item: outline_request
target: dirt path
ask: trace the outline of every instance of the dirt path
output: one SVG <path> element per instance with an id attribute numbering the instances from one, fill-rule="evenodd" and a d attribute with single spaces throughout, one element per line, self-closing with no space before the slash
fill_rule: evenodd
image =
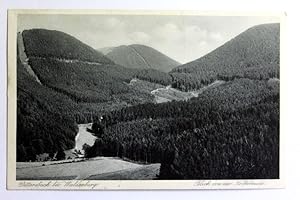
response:
<path id="1" fill-rule="evenodd" d="M 79 124 L 78 127 L 78 133 L 75 139 L 75 149 L 78 150 L 83 151 L 83 146 L 84 144 L 88 144 L 88 145 L 92 146 L 97 138 L 96 136 L 95 136 L 91 133 L 87 131 L 87 128 L 90 128 L 91 130 L 92 123 L 88 123 L 90 124 Z"/>
<path id="2" fill-rule="evenodd" d="M 69 159 L 74 159 L 77 157 L 83 158 L 84 156 L 85 151 L 83 149 L 84 144 L 91 146 L 94 144 L 97 137 L 95 136 L 91 133 L 87 131 L 87 128 L 91 129 L 92 123 L 87 123 L 89 124 L 79 124 L 78 127 L 78 132 L 75 138 L 75 146 L 73 149 L 65 150 L 66 158 Z"/>

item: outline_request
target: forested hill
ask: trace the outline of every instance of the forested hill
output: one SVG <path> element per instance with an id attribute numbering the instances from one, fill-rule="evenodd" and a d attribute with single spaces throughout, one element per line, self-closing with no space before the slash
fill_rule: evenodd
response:
<path id="1" fill-rule="evenodd" d="M 30 30 L 26 30 L 22 33 L 26 54 L 28 58 L 28 62 L 36 76 L 40 80 L 43 85 L 67 96 L 77 103 L 100 103 L 117 101 L 119 105 L 122 101 L 131 104 L 142 102 L 151 98 L 131 89 L 127 85 L 134 76 L 135 71 L 116 64 L 99 52 L 71 36 L 62 32 L 42 29 L 34 29 Z"/>
<path id="2" fill-rule="evenodd" d="M 145 69 L 155 69 L 163 72 L 167 72 L 171 71 L 175 67 L 181 65 L 178 62 L 156 50 L 148 46 L 136 44 L 126 46 L 124 45 L 112 48 L 107 48 L 99 49 L 99 51 L 105 54 L 109 58 L 116 63 L 120 65 L 124 66 L 128 68 Z"/>
<path id="3" fill-rule="evenodd" d="M 101 53 L 97 51 L 91 47 L 83 43 L 77 39 L 72 36 L 62 32 L 54 30 L 38 29 L 32 29 L 30 30 L 24 30 L 22 33 L 24 39 L 24 43 L 26 51 L 28 57 L 48 57 L 64 59 L 75 59 L 85 61 L 103 63 L 114 63 L 106 57 Z"/>
<path id="4" fill-rule="evenodd" d="M 157 104 L 149 103 L 128 107 L 105 114 L 100 121 L 93 124 L 92 131 L 99 137 L 93 146 L 86 149 L 86 157 L 103 156 L 115 156 L 153 163 L 161 162 L 159 179 L 193 179 L 197 180 L 226 179 L 279 179 L 279 90 L 279 24 L 266 24 L 250 28 L 236 37 L 210 53 L 197 60 L 178 67 L 167 73 L 147 70 L 140 72 L 138 79 L 154 81 L 165 86 L 171 82 L 172 86 L 184 90 L 191 90 L 198 89 L 217 80 L 224 80 L 224 84 L 207 89 L 199 95 L 186 101 L 174 101 Z"/>
<path id="5" fill-rule="evenodd" d="M 53 155 L 55 152 L 73 148 L 76 134 L 76 123 L 84 123 L 91 122 L 93 116 L 99 115 L 101 113 L 131 105 L 154 101 L 154 97 L 150 94 L 137 90 L 128 84 L 135 75 L 135 71 L 121 66 L 117 65 L 100 53 L 71 36 L 58 31 L 51 31 L 38 29 L 24 31 L 18 35 L 17 70 L 18 87 L 17 92 L 18 96 L 17 109 L 18 122 L 17 135 L 17 160 L 22 161 L 35 160 L 35 155 L 43 153 L 49 153 Z"/>
<path id="6" fill-rule="evenodd" d="M 207 71 L 211 72 L 215 70 L 219 71 L 223 70 L 227 68 L 232 69 L 237 68 L 241 68 L 258 67 L 271 64 L 279 64 L 279 24 L 264 24 L 250 28 L 237 36 L 220 47 L 216 49 L 210 53 L 196 60 L 180 66 L 171 71 L 175 72 L 196 73 L 208 72 Z"/>
<path id="7" fill-rule="evenodd" d="M 271 77 L 279 77 L 279 52 L 280 42 L 279 38 L 280 34 L 280 26 L 277 22 L 273 24 L 264 24 L 255 26 L 245 31 L 218 48 L 204 56 L 198 59 L 175 68 L 171 72 L 177 77 L 182 78 L 183 75 L 179 75 L 176 73 L 184 73 L 189 75 L 188 79 L 197 79 L 198 82 L 206 84 L 217 79 L 231 79 L 237 77 L 244 77 L 254 79 L 267 79 Z"/>
<path id="8" fill-rule="evenodd" d="M 100 137 L 93 146 L 87 149 L 87 156 L 93 157 L 99 155 L 124 157 L 136 160 L 156 163 L 161 161 L 160 178 L 165 179 L 196 179 L 200 180 L 207 179 L 259 179 L 264 178 L 271 179 L 279 177 L 279 81 L 271 81 L 243 79 L 236 79 L 220 86 L 205 91 L 198 97 L 186 101 L 170 102 L 158 104 L 146 104 L 129 107 L 108 114 L 103 117 L 104 123 L 93 123 L 92 130 Z"/>

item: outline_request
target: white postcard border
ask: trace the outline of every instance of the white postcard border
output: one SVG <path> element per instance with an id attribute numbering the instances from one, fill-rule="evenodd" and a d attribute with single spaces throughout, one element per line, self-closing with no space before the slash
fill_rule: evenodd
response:
<path id="1" fill-rule="evenodd" d="M 153 189 L 157 190 L 180 189 L 255 189 L 278 188 L 284 188 L 285 184 L 284 173 L 284 142 L 285 140 L 283 130 L 286 130 L 285 124 L 287 124 L 282 116 L 286 116 L 284 107 L 286 99 L 284 99 L 284 95 L 287 90 L 285 79 L 286 76 L 282 68 L 286 63 L 284 51 L 286 50 L 285 43 L 285 20 L 286 14 L 282 12 L 242 12 L 190 11 L 167 11 L 125 10 L 49 10 L 37 9 L 35 10 L 29 9 L 8 10 L 8 39 L 7 54 L 8 66 L 7 119 L 8 119 L 7 126 L 7 189 L 26 190 L 138 190 Z M 284 80 L 280 84 L 280 174 L 279 172 L 280 179 L 273 179 L 229 180 L 129 180 L 99 180 L 95 181 L 77 180 L 54 180 L 32 181 L 16 181 L 16 94 L 17 88 L 16 79 L 16 58 L 17 16 L 20 14 L 60 14 L 73 15 L 75 14 L 94 15 L 182 15 L 217 16 L 276 16 L 280 18 L 280 78 Z"/>

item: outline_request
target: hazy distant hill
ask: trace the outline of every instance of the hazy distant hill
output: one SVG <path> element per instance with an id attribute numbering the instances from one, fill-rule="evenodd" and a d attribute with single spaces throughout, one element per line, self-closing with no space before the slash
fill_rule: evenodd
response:
<path id="1" fill-rule="evenodd" d="M 280 43 L 279 39 L 280 33 L 280 29 L 279 24 L 265 24 L 252 27 L 247 30 L 201 58 L 177 67 L 172 70 L 171 73 L 187 73 L 196 76 L 199 82 L 206 83 L 219 79 L 230 79 L 236 77 L 245 77 L 255 79 L 267 79 L 271 77 L 279 77 L 279 51 Z"/>
<path id="2" fill-rule="evenodd" d="M 105 55 L 106 55 L 114 49 L 116 47 L 104 47 L 97 50 L 99 51 Z"/>
<path id="3" fill-rule="evenodd" d="M 116 63 L 120 65 L 124 66 L 128 68 L 145 69 L 156 69 L 164 72 L 168 72 L 180 64 L 176 61 L 156 50 L 150 47 L 144 45 L 135 44 L 126 46 L 124 45 L 118 47 L 110 48 L 112 47 L 99 49 L 99 51 L 105 54 L 109 58 Z"/>

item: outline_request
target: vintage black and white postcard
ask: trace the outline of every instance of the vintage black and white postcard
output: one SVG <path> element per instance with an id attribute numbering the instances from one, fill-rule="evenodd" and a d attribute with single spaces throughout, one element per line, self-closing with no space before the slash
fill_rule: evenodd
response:
<path id="1" fill-rule="evenodd" d="M 229 13 L 186 11 L 115 11 L 92 10 L 9 10 L 8 15 L 8 158 L 7 188 L 12 189 L 70 189 L 74 190 L 129 189 L 223 189 L 278 188 L 284 187 L 282 171 L 282 135 L 280 131 L 280 69 L 284 68 L 281 49 L 284 30 L 282 13 Z"/>

